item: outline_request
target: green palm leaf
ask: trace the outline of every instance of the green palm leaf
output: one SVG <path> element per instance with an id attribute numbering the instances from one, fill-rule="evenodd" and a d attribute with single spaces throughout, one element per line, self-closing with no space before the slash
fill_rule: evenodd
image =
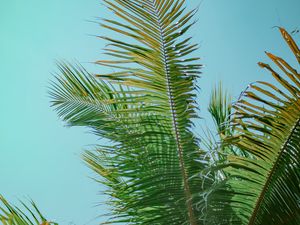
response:
<path id="1" fill-rule="evenodd" d="M 221 139 L 225 136 L 232 132 L 229 126 L 229 122 L 232 109 L 231 101 L 231 97 L 228 92 L 224 89 L 222 84 L 221 82 L 216 86 L 214 87 L 212 91 L 208 108 L 208 110 L 215 124 L 217 131 L 220 136 Z"/>
<path id="2" fill-rule="evenodd" d="M 224 88 L 221 82 L 213 88 L 210 99 L 208 110 L 214 122 L 218 138 L 212 138 L 213 134 L 212 135 L 213 131 L 209 130 L 209 134 L 205 134 L 207 138 L 203 138 L 204 142 L 208 140 L 209 145 L 207 146 L 208 151 L 210 151 L 212 156 L 214 156 L 214 161 L 222 160 L 226 158 L 230 154 L 244 156 L 248 156 L 247 152 L 235 147 L 234 145 L 228 145 L 225 140 L 229 138 L 234 135 L 235 131 L 234 127 L 230 123 L 233 110 L 232 107 L 232 99 L 229 93 Z"/>
<path id="3" fill-rule="evenodd" d="M 124 35 L 123 41 L 107 37 L 100 37 L 110 42 L 104 50 L 109 59 L 95 62 L 113 69 L 110 74 L 98 74 L 99 81 L 79 67 L 75 67 L 65 64 L 60 65 L 61 75 L 53 85 L 51 93 L 54 105 L 58 111 L 59 115 L 72 126 L 87 126 L 93 128 L 95 133 L 112 142 L 110 146 L 98 146 L 95 152 L 88 151 L 83 157 L 89 166 L 100 175 L 104 177 L 101 181 L 109 187 L 107 192 L 113 199 L 109 202 L 112 207 L 112 219 L 107 223 L 126 222 L 132 224 L 201 224 L 201 213 L 199 204 L 203 202 L 200 193 L 203 187 L 203 180 L 199 173 L 205 166 L 201 160 L 203 155 L 198 146 L 198 140 L 191 131 L 193 124 L 192 120 L 198 117 L 196 113 L 195 93 L 196 87 L 195 81 L 198 77 L 201 66 L 196 58 L 191 55 L 197 48 L 185 35 L 192 25 L 191 19 L 196 11 L 186 12 L 183 0 L 115 0 L 105 2 L 107 6 L 116 16 L 115 20 L 104 19 L 101 25 L 106 28 Z"/>
<path id="4" fill-rule="evenodd" d="M 231 155 L 218 167 L 229 174 L 229 178 L 218 184 L 209 197 L 208 217 L 207 218 L 208 224 L 235 224 L 262 225 L 266 224 L 287 225 L 295 225 L 300 223 L 300 98 L 300 74 L 285 61 L 270 53 L 266 53 L 269 57 L 278 67 L 285 76 L 282 76 L 267 64 L 259 63 L 260 66 L 270 71 L 279 84 L 278 86 L 265 82 L 258 82 L 245 91 L 242 98 L 234 105 L 235 113 L 232 123 L 238 134 L 226 141 L 230 144 L 234 144 L 240 149 L 249 153 L 248 157 Z M 300 64 L 300 51 L 293 39 L 284 29 L 280 28 L 281 33 Z"/>
<path id="5" fill-rule="evenodd" d="M 21 202 L 21 203 L 25 210 L 23 210 L 17 207 L 12 205 L 5 199 L 1 196 L 0 197 L 0 222 L 4 225 L 58 225 L 57 223 L 51 222 L 45 219 L 45 218 L 41 213 L 37 207 L 34 202 L 31 202 L 31 206 L 27 206 L 25 203 Z"/>

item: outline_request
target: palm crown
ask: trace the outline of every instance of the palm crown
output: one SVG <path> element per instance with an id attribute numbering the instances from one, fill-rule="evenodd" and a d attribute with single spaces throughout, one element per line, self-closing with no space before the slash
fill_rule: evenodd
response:
<path id="1" fill-rule="evenodd" d="M 258 82 L 250 85 L 235 104 L 231 105 L 228 97 L 220 88 L 213 93 L 209 110 L 215 121 L 219 135 L 219 141 L 210 141 L 214 146 L 214 152 L 208 143 L 206 151 L 199 145 L 199 139 L 193 132 L 193 121 L 198 118 L 197 111 L 198 106 L 195 101 L 197 86 L 196 81 L 200 74 L 201 65 L 193 52 L 198 48 L 186 34 L 194 23 L 193 17 L 196 11 L 186 11 L 184 0 L 104 0 L 108 9 L 116 15 L 116 20 L 103 19 L 101 26 L 123 35 L 124 39 L 120 40 L 104 36 L 99 37 L 109 42 L 105 50 L 108 59 L 95 62 L 100 65 L 111 68 L 112 73 L 92 75 L 80 66 L 73 66 L 67 63 L 59 64 L 60 73 L 53 84 L 50 92 L 53 99 L 53 105 L 61 118 L 71 126 L 86 126 L 92 128 L 95 134 L 109 141 L 109 145 L 96 145 L 96 150 L 84 152 L 83 158 L 89 167 L 102 177 L 99 181 L 108 187 L 106 192 L 110 197 L 108 203 L 111 207 L 111 218 L 105 223 L 194 225 L 207 224 L 246 224 L 250 225 L 281 224 L 291 225 L 300 223 L 300 121 L 300 74 L 284 60 L 270 53 L 266 53 L 282 72 L 284 77 L 267 65 L 259 62 L 260 66 L 270 71 L 280 86 L 264 82 Z M 279 29 L 300 64 L 300 51 L 293 39 L 283 28 Z M 5 212 L 2 217 L 5 224 L 19 224 L 7 222 Z"/>

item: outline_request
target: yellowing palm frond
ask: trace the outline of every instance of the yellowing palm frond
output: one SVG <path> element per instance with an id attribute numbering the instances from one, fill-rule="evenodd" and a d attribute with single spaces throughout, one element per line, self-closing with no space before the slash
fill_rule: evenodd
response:
<path id="1" fill-rule="evenodd" d="M 112 20 L 104 19 L 100 25 L 125 36 L 121 41 L 110 37 L 99 37 L 109 42 L 105 50 L 108 60 L 99 60 L 95 63 L 114 69 L 111 73 L 97 75 L 99 81 L 82 69 L 64 64 L 60 66 L 61 75 L 53 86 L 51 93 L 53 97 L 53 102 L 60 116 L 72 126 L 85 126 L 92 127 L 95 133 L 111 141 L 111 146 L 99 146 L 97 152 L 88 152 L 84 155 L 84 159 L 91 168 L 105 178 L 103 182 L 109 187 L 108 193 L 114 198 L 110 201 L 113 213 L 111 222 L 123 222 L 133 224 L 201 224 L 201 212 L 199 204 L 203 201 L 200 195 L 203 185 L 203 178 L 198 175 L 205 165 L 202 161 L 203 154 L 198 148 L 198 140 L 191 131 L 193 124 L 193 119 L 198 118 L 196 111 L 195 94 L 196 86 L 195 82 L 199 75 L 201 66 L 197 58 L 191 54 L 197 49 L 197 45 L 191 43 L 190 38 L 185 36 L 187 32 L 193 24 L 192 18 L 196 10 L 186 12 L 183 0 L 115 0 L 105 2 L 109 10 L 117 17 Z"/>
<path id="2" fill-rule="evenodd" d="M 209 207 L 207 219 L 208 224 L 262 225 L 266 224 L 287 225 L 295 225 L 300 223 L 300 116 L 300 76 L 299 72 L 282 59 L 270 53 L 266 55 L 276 64 L 283 74 L 282 76 L 266 63 L 259 63 L 259 65 L 271 72 L 278 85 L 274 85 L 266 82 L 257 82 L 244 92 L 244 97 L 234 105 L 235 113 L 232 122 L 237 135 L 226 141 L 249 153 L 250 157 L 229 156 L 226 162 L 219 166 L 230 176 L 217 186 L 209 198 Z M 300 64 L 300 51 L 293 39 L 284 29 L 280 28 L 280 32 L 294 54 Z"/>

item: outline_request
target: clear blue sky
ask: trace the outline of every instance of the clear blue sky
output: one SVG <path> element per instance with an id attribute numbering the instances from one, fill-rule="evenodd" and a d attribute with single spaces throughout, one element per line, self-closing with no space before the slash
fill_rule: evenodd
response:
<path id="1" fill-rule="evenodd" d="M 55 63 L 56 59 L 78 60 L 92 72 L 100 69 L 87 63 L 102 58 L 101 51 L 105 43 L 89 35 L 101 35 L 106 32 L 94 23 L 86 22 L 97 17 L 110 17 L 100 0 L 6 0 L 0 0 L 0 96 L 1 100 L 0 159 L 0 193 L 16 204 L 18 199 L 33 198 L 47 217 L 62 224 L 95 225 L 101 221 L 97 216 L 104 212 L 104 208 L 96 205 L 105 199 L 98 194 L 103 188 L 88 177 L 94 177 L 80 159 L 81 152 L 92 144 L 96 144 L 100 141 L 86 130 L 78 128 L 67 129 L 50 107 L 47 86 L 56 70 Z M 202 89 L 198 99 L 202 110 L 201 116 L 207 117 L 206 108 L 211 87 L 221 79 L 235 98 L 251 82 L 257 80 L 269 80 L 270 76 L 255 64 L 261 60 L 269 62 L 263 52 L 267 50 L 289 59 L 289 52 L 279 33 L 273 26 L 284 26 L 290 31 L 300 25 L 300 0 L 254 0 L 250 1 L 232 0 L 189 0 L 187 5 L 192 8 L 200 4 L 197 24 L 191 32 L 195 41 L 201 44 L 198 54 L 205 65 L 203 76 L 199 82 Z M 299 35 L 294 37 L 299 40 Z"/>

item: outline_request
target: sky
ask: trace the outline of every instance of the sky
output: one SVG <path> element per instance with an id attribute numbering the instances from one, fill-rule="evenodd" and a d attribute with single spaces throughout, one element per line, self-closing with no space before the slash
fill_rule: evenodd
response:
<path id="1" fill-rule="evenodd" d="M 92 21 L 96 21 L 98 17 L 112 18 L 111 14 L 105 9 L 100 0 L 0 0 L 0 98 L 1 102 L 0 115 L 2 119 L 0 127 L 0 193 L 15 204 L 20 200 L 33 199 L 47 217 L 63 225 L 95 225 L 105 220 L 98 216 L 106 212 L 106 207 L 98 205 L 106 199 L 99 193 L 105 189 L 90 178 L 96 177 L 83 163 L 80 156 L 84 150 L 102 141 L 83 128 L 67 128 L 50 106 L 50 99 L 47 93 L 50 81 L 57 70 L 55 64 L 57 60 L 79 61 L 91 72 L 98 72 L 102 69 L 90 63 L 103 58 L 102 49 L 105 45 L 104 41 L 98 39 L 94 36 L 109 33 Z M 206 110 L 211 89 L 220 80 L 232 95 L 235 100 L 249 83 L 258 80 L 271 81 L 271 76 L 256 65 L 259 60 L 270 63 L 263 51 L 269 51 L 294 62 L 288 49 L 275 26 L 282 26 L 291 31 L 300 26 L 300 0 L 254 0 L 250 1 L 232 0 L 188 0 L 187 4 L 188 8 L 200 7 L 196 16 L 198 21 L 190 33 L 193 37 L 194 42 L 201 44 L 197 54 L 204 66 L 199 84 L 201 88 L 198 98 L 201 117 L 209 118 Z M 300 40 L 300 35 L 296 34 L 294 38 Z M 208 118 L 206 124 L 211 125 Z"/>

